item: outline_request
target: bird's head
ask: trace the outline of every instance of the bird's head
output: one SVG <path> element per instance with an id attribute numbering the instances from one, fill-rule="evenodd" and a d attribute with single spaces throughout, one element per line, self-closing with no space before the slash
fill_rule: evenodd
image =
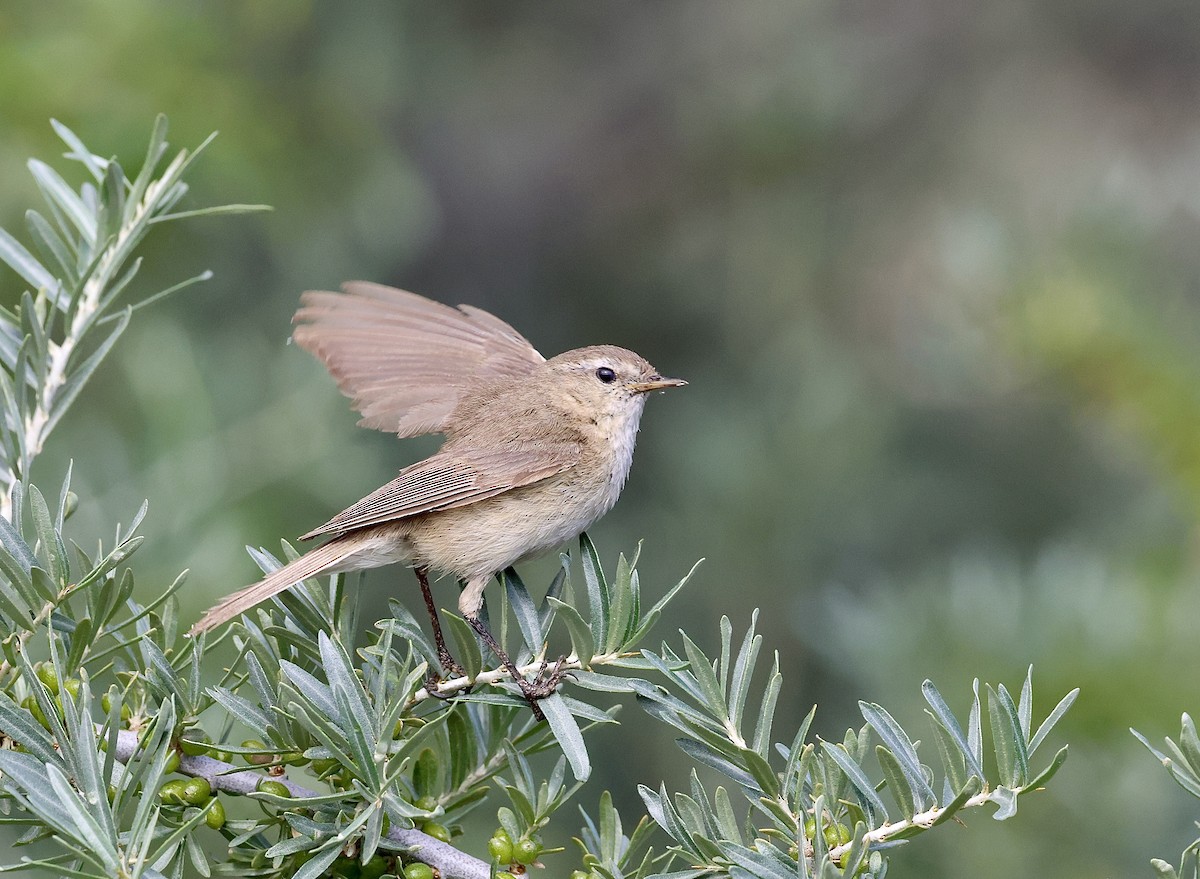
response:
<path id="1" fill-rule="evenodd" d="M 602 345 L 577 349 L 560 354 L 545 363 L 544 367 L 553 383 L 577 401 L 589 413 L 599 418 L 627 418 L 641 413 L 648 392 L 686 385 L 686 381 L 661 376 L 650 363 L 634 352 L 615 346 Z"/>

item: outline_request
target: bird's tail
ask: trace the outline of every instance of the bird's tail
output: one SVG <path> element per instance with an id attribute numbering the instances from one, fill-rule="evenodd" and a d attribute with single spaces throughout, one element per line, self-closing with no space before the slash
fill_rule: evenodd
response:
<path id="1" fill-rule="evenodd" d="M 322 573 L 335 571 L 359 549 L 355 541 L 335 540 L 316 548 L 268 575 L 261 580 L 226 597 L 209 609 L 191 629 L 189 635 L 193 636 L 235 618 L 251 608 L 303 580 Z"/>

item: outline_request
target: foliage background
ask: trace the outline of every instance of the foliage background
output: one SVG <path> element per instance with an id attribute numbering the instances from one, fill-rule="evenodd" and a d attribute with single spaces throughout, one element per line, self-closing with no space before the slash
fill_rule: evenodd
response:
<path id="1" fill-rule="evenodd" d="M 951 699 L 976 675 L 1017 683 L 1031 661 L 1046 699 L 1083 687 L 1060 732 L 1074 752 L 1051 792 L 1025 801 L 1015 823 L 934 834 L 893 861 L 895 877 L 1034 874 L 1052 863 L 1057 876 L 1137 875 L 1190 840 L 1189 805 L 1126 730 L 1174 734 L 1180 710 L 1196 709 L 1197 518 L 1200 514 L 1198 230 L 1200 226 L 1200 7 L 1175 0 L 1142 2 L 662 2 L 646 4 L 223 2 L 171 4 L 11 1 L 0 11 L 0 225 L 16 230 L 36 195 L 22 162 L 60 150 L 46 119 L 61 118 L 94 147 L 136 160 L 156 112 L 170 115 L 174 145 L 195 145 L 214 127 L 223 132 L 192 178 L 204 202 L 271 202 L 275 213 L 166 229 L 153 263 L 171 279 L 214 267 L 214 282 L 140 315 L 39 463 L 34 479 L 53 486 L 73 456 L 81 534 L 150 497 L 139 570 L 165 582 L 189 566 L 188 613 L 255 576 L 242 548 L 300 534 L 434 447 L 362 431 L 318 363 L 284 343 L 299 291 L 358 276 L 481 306 L 508 318 L 546 354 L 599 341 L 628 345 L 692 386 L 651 404 L 631 481 L 620 506 L 592 534 L 610 553 L 648 538 L 641 568 L 650 595 L 708 556 L 677 621 L 702 641 L 722 612 L 743 623 L 758 605 L 766 643 L 779 649 L 787 684 L 779 719 L 796 722 L 818 702 L 817 732 L 839 739 L 860 698 L 900 704 L 929 675 Z M 636 751 L 618 728 L 598 739 L 596 790 L 607 785 L 632 812 L 636 782 L 682 784 L 684 766 L 669 737 L 639 736 Z M 373 572 L 362 600 L 382 615 L 387 594 L 417 595 L 407 572 Z"/>

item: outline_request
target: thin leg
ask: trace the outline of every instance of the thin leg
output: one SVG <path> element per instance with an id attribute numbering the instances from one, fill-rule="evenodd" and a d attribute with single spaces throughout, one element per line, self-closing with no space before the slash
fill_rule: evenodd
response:
<path id="1" fill-rule="evenodd" d="M 437 605 L 433 603 L 433 594 L 430 590 L 430 569 L 422 566 L 416 569 L 416 579 L 421 585 L 421 596 L 425 598 L 425 608 L 430 614 L 430 621 L 433 625 L 433 642 L 438 646 L 438 662 L 442 664 L 442 670 L 459 677 L 467 674 L 451 655 L 445 637 L 442 633 L 442 621 L 438 616 L 438 610 Z M 429 691 L 437 695 L 433 688 Z"/>
<path id="2" fill-rule="evenodd" d="M 481 620 L 474 615 L 466 615 L 466 620 L 486 643 L 515 681 L 529 705 L 536 720 L 541 721 L 545 720 L 545 716 L 536 702 L 554 693 L 559 682 L 563 677 L 560 660 L 549 675 L 539 675 L 535 681 L 527 681 Z"/>

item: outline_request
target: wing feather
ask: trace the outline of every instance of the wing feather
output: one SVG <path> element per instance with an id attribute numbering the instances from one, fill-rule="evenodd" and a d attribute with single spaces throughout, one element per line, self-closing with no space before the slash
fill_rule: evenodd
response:
<path id="1" fill-rule="evenodd" d="M 508 448 L 468 453 L 440 453 L 407 468 L 395 479 L 340 513 L 323 525 L 304 535 L 301 539 L 344 533 L 348 531 L 434 511 L 473 503 L 563 472 L 576 464 L 581 453 L 578 444 L 545 444 L 524 448 Z"/>
<path id="2" fill-rule="evenodd" d="M 365 282 L 346 282 L 341 293 L 313 290 L 302 294 L 302 306 L 293 317 L 295 342 L 322 361 L 361 416 L 360 425 L 397 433 L 402 437 L 441 432 L 465 391 L 483 378 L 525 374 L 544 359 L 518 331 L 497 317 L 472 306 L 451 307 L 403 290 Z"/>

